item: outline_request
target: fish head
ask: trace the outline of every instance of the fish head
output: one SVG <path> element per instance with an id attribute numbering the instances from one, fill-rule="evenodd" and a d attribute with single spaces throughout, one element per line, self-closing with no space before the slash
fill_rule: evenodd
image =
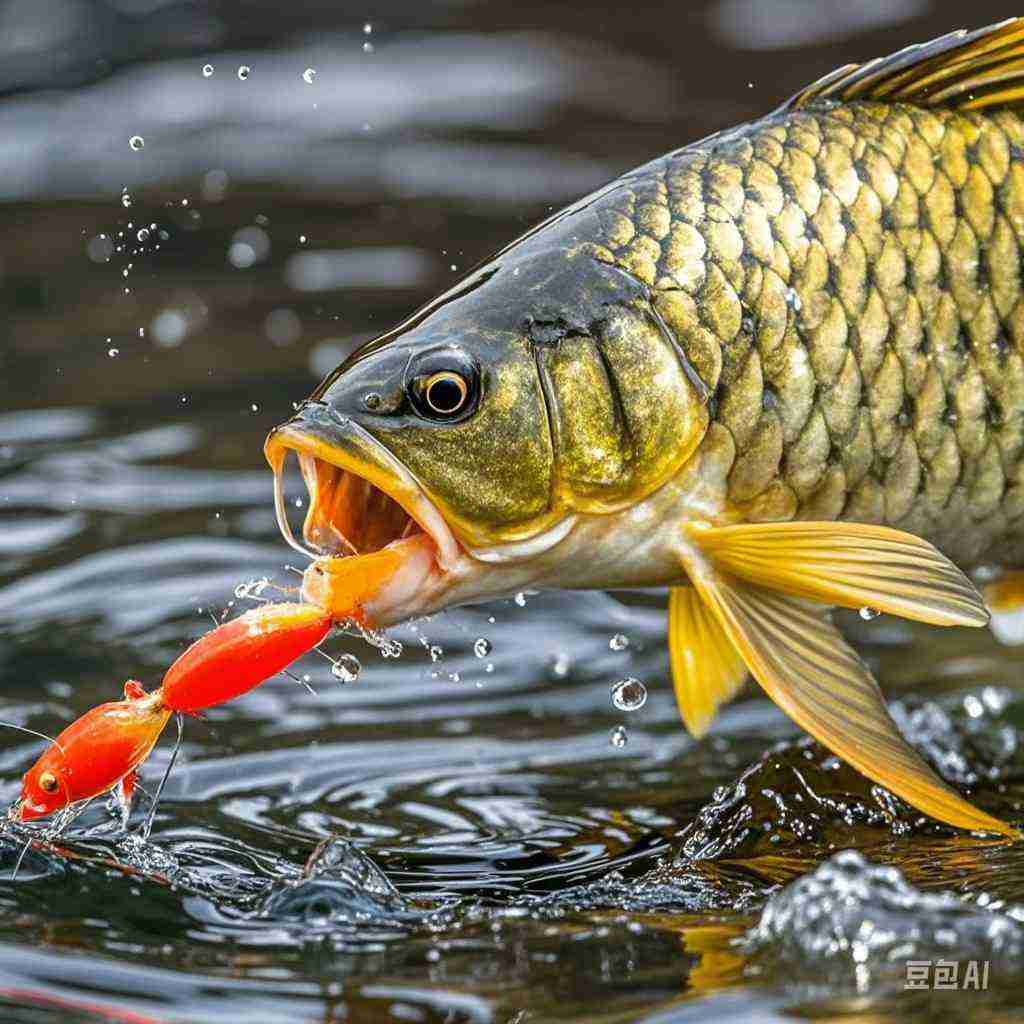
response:
<path id="1" fill-rule="evenodd" d="M 368 556 L 388 550 L 402 555 L 400 570 L 375 562 L 389 578 L 369 598 L 371 624 L 383 625 L 452 604 L 495 596 L 529 586 L 579 586 L 579 547 L 567 542 L 581 519 L 615 516 L 646 497 L 674 473 L 694 449 L 708 422 L 705 406 L 639 282 L 589 256 L 562 248 L 499 258 L 404 325 L 359 350 L 325 379 L 294 417 L 271 433 L 265 451 L 278 476 L 286 454 L 296 451 L 311 498 L 303 529 L 305 544 L 328 559 L 306 575 L 306 597 L 323 601 L 337 583 L 353 604 L 370 584 L 359 572 Z M 279 485 L 278 508 L 282 529 L 290 536 Z M 337 559 L 360 556 L 339 567 Z"/>

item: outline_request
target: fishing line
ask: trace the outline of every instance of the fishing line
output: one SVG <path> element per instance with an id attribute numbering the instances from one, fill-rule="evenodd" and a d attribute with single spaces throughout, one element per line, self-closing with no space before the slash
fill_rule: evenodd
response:
<path id="1" fill-rule="evenodd" d="M 315 697 L 318 696 L 317 691 L 304 679 L 287 669 L 281 669 L 282 673 L 292 680 L 302 685 L 307 689 L 309 693 Z"/>
<path id="2" fill-rule="evenodd" d="M 0 726 L 11 728 L 37 737 L 45 740 L 57 746 L 64 755 L 66 752 L 62 745 L 54 738 L 33 729 L 4 721 L 0 721 Z"/>
<path id="3" fill-rule="evenodd" d="M 141 833 L 142 841 L 148 841 L 152 830 L 158 805 L 166 783 L 173 768 L 182 744 L 183 734 L 184 718 L 181 713 L 176 713 L 177 737 L 171 757 L 159 784 L 152 802 L 148 816 Z"/>

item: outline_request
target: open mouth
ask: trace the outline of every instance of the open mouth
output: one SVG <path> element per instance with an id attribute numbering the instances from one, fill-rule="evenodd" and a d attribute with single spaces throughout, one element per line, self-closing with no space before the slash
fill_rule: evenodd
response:
<path id="1" fill-rule="evenodd" d="M 459 554 L 459 546 L 440 513 L 405 468 L 356 424 L 347 423 L 353 442 L 335 446 L 291 423 L 276 429 L 267 440 L 266 453 L 275 474 L 275 504 L 279 526 L 287 542 L 313 559 L 370 555 L 413 540 L 418 548 L 428 541 L 438 568 L 451 568 Z M 309 495 L 309 504 L 303 527 L 303 544 L 294 537 L 287 515 L 283 487 L 283 467 L 289 451 L 295 451 Z"/>

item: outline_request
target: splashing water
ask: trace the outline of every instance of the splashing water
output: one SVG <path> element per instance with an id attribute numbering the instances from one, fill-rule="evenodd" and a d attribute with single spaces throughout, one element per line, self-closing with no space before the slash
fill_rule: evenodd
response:
<path id="1" fill-rule="evenodd" d="M 644 706 L 647 700 L 648 694 L 646 687 L 639 679 L 631 677 L 614 682 L 611 687 L 611 697 L 614 707 L 618 710 L 628 712 L 638 710 Z"/>
<path id="2" fill-rule="evenodd" d="M 628 739 L 628 734 L 624 725 L 617 725 L 611 731 L 609 735 L 609 741 L 610 745 L 616 748 L 621 748 L 627 745 Z"/>
<path id="3" fill-rule="evenodd" d="M 270 581 L 268 577 L 261 577 L 252 579 L 237 585 L 234 590 L 234 595 L 237 600 L 258 598 L 262 595 L 264 590 L 270 585 Z"/>
<path id="4" fill-rule="evenodd" d="M 355 682 L 358 678 L 362 667 L 358 657 L 347 652 L 334 660 L 331 670 L 333 676 L 346 684 Z"/>

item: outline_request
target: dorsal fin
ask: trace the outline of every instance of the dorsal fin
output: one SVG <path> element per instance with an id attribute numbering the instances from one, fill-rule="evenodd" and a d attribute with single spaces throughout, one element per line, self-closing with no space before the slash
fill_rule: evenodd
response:
<path id="1" fill-rule="evenodd" d="M 983 110 L 997 108 L 1024 108 L 1024 18 L 1014 18 L 971 32 L 959 30 L 927 43 L 912 45 L 886 57 L 878 58 L 861 65 L 847 65 L 820 79 L 788 100 L 779 110 L 801 109 L 823 100 L 844 102 L 866 100 L 963 110 Z"/>

